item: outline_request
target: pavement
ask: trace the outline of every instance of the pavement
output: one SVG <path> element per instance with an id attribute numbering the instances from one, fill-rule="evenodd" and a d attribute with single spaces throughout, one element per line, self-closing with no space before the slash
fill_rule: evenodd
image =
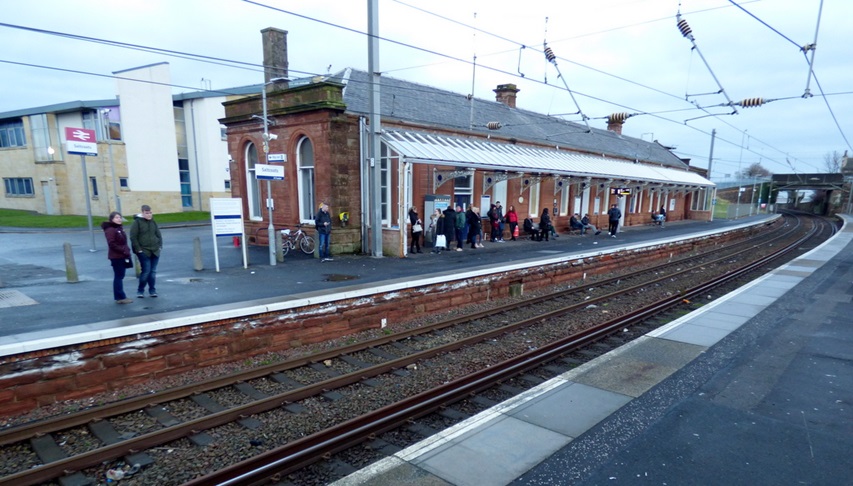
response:
<path id="1" fill-rule="evenodd" d="M 162 226 L 164 244 L 157 275 L 158 298 L 136 299 L 136 280 L 130 271 L 124 282 L 125 291 L 134 303 L 118 306 L 112 299 L 112 273 L 102 232 L 96 229 L 93 236 L 88 230 L 41 230 L 0 228 L 0 348 L 9 339 L 26 340 L 29 333 L 69 333 L 83 325 L 102 323 L 106 326 L 121 326 L 144 320 L 161 319 L 178 312 L 188 314 L 206 307 L 248 302 L 260 299 L 291 298 L 303 293 L 321 291 L 342 291 L 348 287 L 464 269 L 487 267 L 534 258 L 632 245 L 659 238 L 668 238 L 736 226 L 769 217 L 762 215 L 747 218 L 709 222 L 685 221 L 668 223 L 666 227 L 646 226 L 624 228 L 618 237 L 563 235 L 548 242 L 524 240 L 485 244 L 485 248 L 432 254 L 429 250 L 403 258 L 377 258 L 361 255 L 334 255 L 334 262 L 321 262 L 312 256 L 291 251 L 282 263 L 271 266 L 267 246 L 247 246 L 248 268 L 243 267 L 242 248 L 235 247 L 231 237 L 214 238 L 209 224 Z M 76 284 L 68 282 L 64 246 L 69 244 L 78 276 Z M 198 243 L 203 270 L 194 269 L 196 239 Z M 215 271 L 214 242 L 218 252 L 220 272 Z"/>

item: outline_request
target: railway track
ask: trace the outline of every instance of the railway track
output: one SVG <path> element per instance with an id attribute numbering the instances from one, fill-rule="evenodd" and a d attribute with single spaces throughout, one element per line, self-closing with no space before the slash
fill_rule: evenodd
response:
<path id="1" fill-rule="evenodd" d="M 399 423 L 398 419 L 422 416 L 432 411 L 426 404 L 444 405 L 458 401 L 461 396 L 488 388 L 487 381 L 504 380 L 532 367 L 532 363 L 568 353 L 566 346 L 602 340 L 612 327 L 618 328 L 690 298 L 688 293 L 674 292 L 667 282 L 703 279 L 695 269 L 717 267 L 717 272 L 730 278 L 741 273 L 732 269 L 743 256 L 777 246 L 797 232 L 797 219 L 786 219 L 786 223 L 758 238 L 714 252 L 713 258 L 699 254 L 638 275 L 628 274 L 455 319 L 326 352 L 209 381 L 117 403 L 0 432 L 4 456 L 17 454 L 14 448 L 31 448 L 30 456 L 38 456 L 46 464 L 0 477 L 0 484 L 37 484 L 55 480 L 74 481 L 103 472 L 105 461 L 124 461 L 128 466 L 138 464 L 144 469 L 157 463 L 157 453 L 147 453 L 179 440 L 202 447 L 217 443 L 218 434 L 208 432 L 216 428 L 237 427 L 244 431 L 264 430 L 263 414 L 277 412 L 301 418 L 295 422 L 315 422 L 322 427 L 324 420 L 316 418 L 322 404 L 339 402 L 355 387 L 370 389 L 378 381 L 392 381 L 416 374 L 419 366 L 429 367 L 429 361 L 468 348 L 496 341 L 502 336 L 532 331 L 548 337 L 552 330 L 529 331 L 540 322 L 557 322 L 571 315 L 591 314 L 626 295 L 638 295 L 655 304 L 640 312 L 608 306 L 607 314 L 619 316 L 569 338 L 530 342 L 532 350 L 502 362 L 511 363 L 502 374 L 485 373 L 500 369 L 493 363 L 475 373 L 450 379 L 432 391 L 406 392 L 409 396 L 379 407 L 374 413 L 358 413 L 339 424 L 331 424 L 325 431 L 305 429 L 286 438 L 285 446 L 268 448 L 235 476 L 231 467 L 219 468 L 222 475 L 198 480 L 206 484 L 228 481 L 251 470 L 268 470 L 257 465 L 258 461 L 282 462 L 271 474 L 284 474 L 366 439 L 362 432 L 376 435 Z M 62 440 L 92 434 L 101 443 L 71 457 L 63 457 Z M 121 430 L 122 417 L 145 414 L 151 424 L 141 431 Z M 328 436 L 340 436 L 344 441 L 327 447 Z M 707 286 L 693 285 L 694 292 L 707 292 Z M 414 413 L 413 402 L 420 402 L 426 407 Z M 197 410 L 191 413 L 177 412 L 188 405 Z M 798 240 L 788 248 L 802 247 L 804 241 Z M 67 432 L 83 426 L 86 432 Z M 552 347 L 556 356 L 543 351 Z M 768 264 L 762 260 L 751 268 Z"/>

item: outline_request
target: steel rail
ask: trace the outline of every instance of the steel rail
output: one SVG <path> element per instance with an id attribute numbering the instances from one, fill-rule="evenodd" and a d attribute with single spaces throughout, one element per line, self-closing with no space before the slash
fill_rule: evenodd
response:
<path id="1" fill-rule="evenodd" d="M 0 446 L 4 446 L 39 436 L 132 412 L 155 405 L 175 400 L 188 398 L 193 395 L 260 378 L 295 368 L 384 345 L 457 325 L 469 321 L 488 317 L 513 310 L 523 305 L 532 305 L 586 290 L 591 287 L 603 287 L 645 272 L 645 269 L 638 272 L 611 278 L 546 295 L 536 297 L 486 310 L 476 312 L 415 329 L 403 331 L 323 352 L 234 373 L 146 395 L 142 395 L 85 410 L 69 415 L 59 416 L 0 430 Z M 673 266 L 696 258 L 695 255 L 678 260 L 667 262 Z M 743 252 L 756 246 L 752 244 Z M 734 247 L 744 243 L 739 241 Z M 784 237 L 787 233 L 775 238 Z"/>
<path id="2" fill-rule="evenodd" d="M 0 478 L 0 485 L 7 484 L 23 485 L 36 484 L 53 479 L 70 470 L 79 470 L 97 465 L 107 460 L 117 459 L 130 452 L 147 449 L 251 415 L 268 411 L 288 403 L 316 395 L 332 388 L 347 386 L 371 377 L 402 368 L 410 364 L 486 340 L 545 319 L 553 318 L 597 302 L 609 300 L 616 296 L 660 280 L 670 279 L 677 274 L 691 271 L 685 270 L 675 274 L 671 274 L 625 289 L 604 295 L 482 333 L 439 347 L 419 352 L 394 360 L 277 395 L 156 431 L 109 446 L 103 447 L 72 457 L 60 460 L 12 475 Z M 354 349 L 364 349 L 364 343 L 343 348 L 346 352 L 342 353 L 340 349 L 295 360 L 300 365 L 316 362 L 350 352 Z M 554 299 L 554 294 L 503 306 L 503 311 L 548 299 Z M 278 364 L 263 367 L 249 373 L 265 376 L 282 366 Z M 454 322 L 469 321 L 475 318 L 470 315 L 450 320 Z M 186 394 L 188 389 L 198 388 L 192 385 L 172 391 Z M 377 341 L 401 340 L 400 336 L 391 336 L 397 339 L 381 338 Z M 150 403 L 150 397 L 144 395 L 139 402 Z M 481 312 L 485 315 L 500 313 L 494 310 Z M 577 292 L 582 287 L 563 292 Z M 443 328 L 453 323 L 440 323 Z M 610 280 L 617 280 L 626 278 L 622 276 Z M 209 380 L 216 383 L 224 379 Z M 229 380 L 225 386 L 235 383 Z M 603 281 L 593 285 L 601 286 Z"/>
<path id="3" fill-rule="evenodd" d="M 518 374 L 545 363 L 585 345 L 595 342 L 629 325 L 646 319 L 681 303 L 683 299 L 703 294 L 710 289 L 727 283 L 791 252 L 814 235 L 817 230 L 813 227 L 808 234 L 782 249 L 709 282 L 695 287 L 679 295 L 663 299 L 622 317 L 606 322 L 543 347 L 523 354 L 424 392 L 284 445 L 223 469 L 188 482 L 184 486 L 218 485 L 225 486 L 249 486 L 266 484 L 270 479 L 279 480 L 280 476 L 297 470 L 330 455 L 362 442 L 368 438 L 392 429 L 412 419 L 417 418 Z"/>

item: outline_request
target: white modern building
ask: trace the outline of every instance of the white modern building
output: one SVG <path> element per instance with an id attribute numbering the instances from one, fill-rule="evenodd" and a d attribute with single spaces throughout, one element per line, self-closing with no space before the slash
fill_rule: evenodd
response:
<path id="1" fill-rule="evenodd" d="M 116 72 L 116 99 L 77 101 L 0 113 L 0 170 L 4 185 L 0 208 L 28 210 L 44 214 L 87 214 L 85 195 L 88 189 L 92 214 L 104 216 L 119 208 L 126 214 L 136 213 L 142 204 L 149 204 L 159 213 L 209 209 L 206 201 L 211 197 L 230 197 L 229 157 L 224 129 L 217 120 L 225 116 L 222 102 L 260 91 L 258 85 L 224 91 L 202 90 L 173 96 L 168 63 L 159 63 Z M 65 127 L 91 129 L 97 134 L 97 156 L 70 154 L 66 151 Z"/>

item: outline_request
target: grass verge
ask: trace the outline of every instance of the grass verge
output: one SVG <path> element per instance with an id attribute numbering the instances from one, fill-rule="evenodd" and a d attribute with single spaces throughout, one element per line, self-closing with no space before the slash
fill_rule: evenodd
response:
<path id="1" fill-rule="evenodd" d="M 86 215 L 48 215 L 27 211 L 20 210 L 0 209 L 0 227 L 45 228 L 84 228 L 88 226 Z M 210 212 L 192 211 L 188 212 L 155 214 L 155 220 L 160 223 L 210 222 Z M 93 226 L 99 227 L 100 223 L 107 220 L 107 215 L 92 215 Z M 133 215 L 125 215 L 127 226 L 132 220 Z"/>

